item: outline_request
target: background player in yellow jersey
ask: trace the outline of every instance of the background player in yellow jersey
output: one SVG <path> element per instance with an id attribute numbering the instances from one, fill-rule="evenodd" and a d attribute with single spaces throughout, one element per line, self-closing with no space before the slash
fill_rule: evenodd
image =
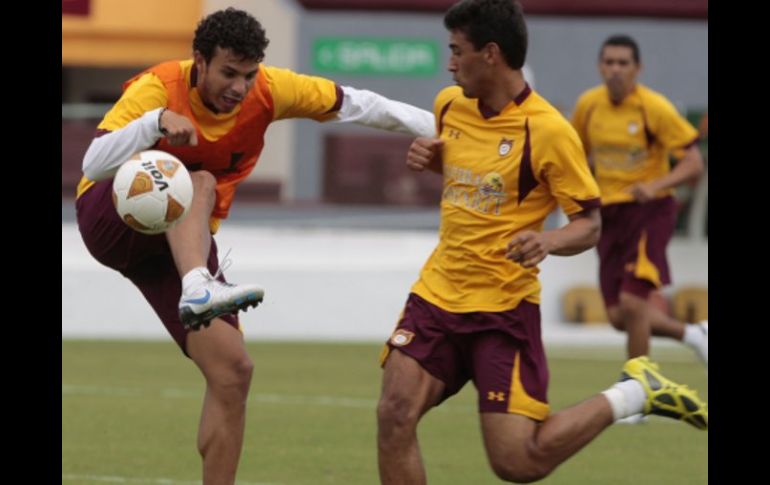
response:
<path id="1" fill-rule="evenodd" d="M 227 214 L 237 186 L 253 170 L 263 146 L 265 130 L 271 122 L 287 118 L 348 121 L 427 137 L 435 133 L 434 117 L 429 112 L 382 97 L 372 92 L 339 85 L 324 78 L 306 76 L 261 64 L 268 41 L 261 24 L 248 13 L 231 8 L 205 17 L 195 31 L 192 60 L 166 62 L 151 68 L 126 83 L 122 97 L 106 115 L 83 160 L 84 176 L 78 188 L 77 211 L 78 225 L 87 248 L 99 262 L 120 272 L 139 288 L 184 353 L 192 359 L 204 375 L 207 384 L 198 437 L 198 448 L 203 460 L 203 484 L 233 484 L 242 446 L 247 398 L 253 365 L 244 347 L 236 312 L 262 300 L 264 291 L 257 285 L 227 285 L 219 268 L 216 245 L 212 235 Z M 190 169 L 195 191 L 191 211 L 183 222 L 163 235 L 149 236 L 135 232 L 119 219 L 111 201 L 112 175 L 135 152 L 153 147 L 173 153 Z"/>
<path id="2" fill-rule="evenodd" d="M 621 382 L 579 404 L 550 415 L 547 397 L 548 371 L 540 331 L 538 264 L 549 255 L 573 255 L 595 246 L 600 233 L 599 190 L 590 173 L 580 140 L 566 118 L 529 87 L 521 72 L 527 48 L 527 31 L 520 5 L 509 0 L 465 0 L 448 9 L 443 21 L 450 34 L 451 54 L 448 67 L 457 85 L 440 90 L 434 105 L 438 138 L 416 138 L 407 155 L 407 165 L 415 170 L 432 169 L 443 173 L 444 181 L 439 242 L 413 286 L 400 321 L 383 350 L 383 384 L 378 409 L 378 452 L 380 477 L 383 484 L 421 484 L 427 482 L 417 440 L 417 423 L 427 411 L 459 391 L 470 379 L 477 387 L 483 441 L 493 472 L 506 481 L 527 482 L 543 478 L 616 420 L 637 413 L 658 413 L 686 420 L 698 428 L 707 428 L 707 408 L 691 390 L 667 380 L 646 357 L 626 362 Z M 558 204 L 569 217 L 568 225 L 551 231 L 542 231 L 545 218 Z"/>
<path id="3" fill-rule="evenodd" d="M 629 358 L 649 354 L 650 334 L 678 339 L 693 348 L 707 366 L 708 360 L 708 322 L 695 325 L 687 325 L 672 318 L 649 301 L 650 293 L 671 282 L 665 251 L 676 224 L 677 205 L 673 197 L 673 188 L 696 178 L 702 173 L 704 164 L 697 144 L 698 133 L 664 96 L 637 82 L 641 68 L 639 48 L 636 42 L 628 35 L 613 35 L 602 44 L 599 54 L 599 72 L 605 83 L 589 90 L 579 97 L 573 115 L 573 124 L 582 140 L 601 192 L 602 235 L 597 247 L 600 260 L 600 285 L 609 319 L 614 327 L 628 333 L 627 349 Z M 669 162 L 669 153 L 679 160 L 671 171 Z"/>

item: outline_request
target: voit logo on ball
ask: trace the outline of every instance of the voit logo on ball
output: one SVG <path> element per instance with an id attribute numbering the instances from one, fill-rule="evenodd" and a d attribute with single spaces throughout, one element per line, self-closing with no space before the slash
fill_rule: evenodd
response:
<path id="1" fill-rule="evenodd" d="M 112 198 L 117 212 L 121 219 L 133 229 L 144 234 L 159 234 L 169 229 L 182 220 L 188 212 L 192 202 L 193 188 L 191 177 L 181 161 L 169 153 L 155 150 L 147 150 L 139 153 L 121 165 L 114 178 Z"/>

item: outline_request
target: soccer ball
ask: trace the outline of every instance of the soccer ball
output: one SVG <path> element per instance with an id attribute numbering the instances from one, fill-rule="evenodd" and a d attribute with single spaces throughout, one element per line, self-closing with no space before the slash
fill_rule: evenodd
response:
<path id="1" fill-rule="evenodd" d="M 115 208 L 121 219 L 133 229 L 144 234 L 161 234 L 182 220 L 189 211 L 193 197 L 193 185 L 189 174 L 182 162 L 172 155 L 163 151 L 149 150 L 135 154 L 132 158 L 121 165 L 114 178 L 112 197 Z"/>

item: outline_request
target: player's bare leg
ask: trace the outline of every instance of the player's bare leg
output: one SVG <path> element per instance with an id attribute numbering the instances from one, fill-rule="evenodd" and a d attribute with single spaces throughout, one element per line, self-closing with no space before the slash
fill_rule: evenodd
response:
<path id="1" fill-rule="evenodd" d="M 190 332 L 187 337 L 187 350 L 190 356 L 198 366 L 206 379 L 206 392 L 200 422 L 198 437 L 198 448 L 203 460 L 203 485 L 229 485 L 234 483 L 244 436 L 247 398 L 253 369 L 253 364 L 246 352 L 241 332 L 219 319 L 214 319 L 209 327 L 196 332 Z"/>
<path id="2" fill-rule="evenodd" d="M 211 246 L 211 235 L 209 227 L 209 220 L 213 210 L 216 198 L 216 180 L 208 171 L 199 171 L 190 173 L 193 183 L 194 193 L 190 211 L 180 223 L 165 233 L 178 271 L 182 279 L 182 295 L 179 306 L 180 319 L 186 327 L 195 329 L 221 314 L 234 312 L 256 306 L 263 300 L 264 291 L 260 286 L 252 284 L 232 285 L 217 281 L 207 268 L 207 261 Z"/>
<path id="3" fill-rule="evenodd" d="M 638 357 L 644 355 L 649 355 L 649 350 L 651 331 L 649 305 L 646 300 L 630 293 L 626 292 L 621 292 L 620 297 L 620 308 L 627 335 L 627 348 L 628 358 Z"/>
<path id="4" fill-rule="evenodd" d="M 701 430 L 708 429 L 708 417 L 707 404 L 698 397 L 696 392 L 667 378 L 660 373 L 659 367 L 645 356 L 629 360 L 624 364 L 620 381 L 601 393 L 586 400 L 549 416 L 541 423 L 522 415 L 499 413 L 482 413 L 481 418 L 484 441 L 490 463 L 496 474 L 503 480 L 524 483 L 542 479 L 552 472 L 555 468 L 580 450 L 611 424 L 637 414 L 654 414 L 683 421 Z"/>
<path id="5" fill-rule="evenodd" d="M 668 315 L 655 306 L 648 302 L 646 311 L 651 335 L 671 338 L 679 341 L 692 348 L 696 354 L 707 367 L 708 365 L 708 326 L 706 321 L 695 324 L 687 324 Z M 613 326 L 619 330 L 626 331 L 626 325 L 624 315 L 619 305 L 607 308 L 608 317 Z"/>
<path id="6" fill-rule="evenodd" d="M 193 184 L 193 198 L 189 212 L 183 220 L 166 232 L 166 236 L 173 255 L 178 272 L 182 277 L 194 268 L 205 267 L 211 244 L 211 236 L 209 228 L 209 219 L 212 213 L 216 197 L 215 193 L 216 181 L 213 175 L 206 171 L 198 171 L 190 173 Z"/>
<path id="7" fill-rule="evenodd" d="M 613 422 L 613 414 L 610 404 L 604 396 L 596 395 L 581 403 L 549 416 L 542 424 L 523 415 L 498 413 L 481 413 L 481 423 L 485 446 L 490 464 L 497 476 L 503 480 L 519 483 L 525 483 L 541 479 L 546 476 L 561 463 L 581 449 Z"/>
<path id="8" fill-rule="evenodd" d="M 389 356 L 384 368 L 382 391 L 377 410 L 378 426 L 378 456 L 380 480 L 383 485 L 421 485 L 426 483 L 426 475 L 419 448 L 416 431 L 417 425 L 422 415 L 437 403 L 443 392 L 444 384 L 424 370 L 415 360 L 394 349 Z"/>

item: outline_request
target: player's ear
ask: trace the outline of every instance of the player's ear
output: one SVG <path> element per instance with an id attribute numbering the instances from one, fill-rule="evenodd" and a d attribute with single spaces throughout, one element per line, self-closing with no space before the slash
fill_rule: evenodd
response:
<path id="1" fill-rule="evenodd" d="M 502 53 L 498 44 L 494 42 L 488 42 L 483 48 L 484 57 L 485 61 L 489 64 L 493 63 L 495 60 L 501 58 Z"/>
<path id="2" fill-rule="evenodd" d="M 193 53 L 193 57 L 194 63 L 197 68 L 199 71 L 204 69 L 206 65 L 206 61 L 204 56 L 197 50 L 196 49 Z"/>

